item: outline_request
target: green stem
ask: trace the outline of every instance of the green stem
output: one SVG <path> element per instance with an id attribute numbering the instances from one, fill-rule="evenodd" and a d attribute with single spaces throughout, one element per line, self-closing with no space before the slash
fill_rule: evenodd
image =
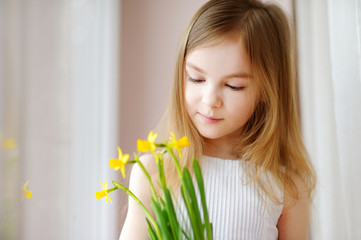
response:
<path id="1" fill-rule="evenodd" d="M 105 190 L 107 191 L 105 192 L 110 193 L 115 190 L 119 188 L 118 187 L 114 187 L 110 189 Z"/>
<path id="2" fill-rule="evenodd" d="M 171 156 L 175 165 L 177 171 L 180 178 L 181 180 L 183 177 L 182 173 L 179 162 L 172 149 L 167 146 L 166 147 L 167 151 Z"/>
<path id="3" fill-rule="evenodd" d="M 145 168 L 141 161 L 140 161 L 138 156 L 135 154 L 134 153 L 135 159 L 135 160 L 139 165 L 146 177 L 150 185 L 152 193 L 154 194 L 152 195 L 158 199 L 158 196 L 155 190 L 155 188 L 151 179 L 151 177 L 148 172 Z"/>
<path id="4" fill-rule="evenodd" d="M 157 148 L 162 148 L 166 147 L 166 144 L 162 143 L 164 144 L 155 144 Z"/>
<path id="5" fill-rule="evenodd" d="M 135 160 L 130 160 L 125 163 L 127 164 L 133 164 L 138 162 Z"/>
<path id="6" fill-rule="evenodd" d="M 164 172 L 163 162 L 163 158 L 161 155 L 157 161 L 157 165 L 159 177 L 159 180 L 161 184 L 162 188 L 166 188 L 166 182 Z"/>

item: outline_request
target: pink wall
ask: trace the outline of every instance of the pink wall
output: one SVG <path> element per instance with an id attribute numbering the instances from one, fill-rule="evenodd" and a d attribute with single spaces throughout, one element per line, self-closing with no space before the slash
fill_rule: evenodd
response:
<path id="1" fill-rule="evenodd" d="M 125 151 L 132 152 L 136 150 L 136 138 L 146 138 L 148 133 L 157 123 L 162 115 L 166 105 L 173 75 L 176 51 L 179 39 L 183 30 L 194 13 L 207 0 L 157 1 L 130 0 L 128 1 L 123 1 L 122 10 L 122 28 L 121 32 L 122 36 L 121 71 L 121 101 L 120 144 Z"/>

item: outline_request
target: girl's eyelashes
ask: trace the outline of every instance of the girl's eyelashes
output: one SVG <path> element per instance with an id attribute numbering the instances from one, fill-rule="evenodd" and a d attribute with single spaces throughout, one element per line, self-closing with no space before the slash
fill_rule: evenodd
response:
<path id="1" fill-rule="evenodd" d="M 244 87 L 246 86 L 236 86 L 228 84 L 225 84 L 225 86 L 233 91 L 240 91 L 246 88 Z M 200 78 L 195 78 L 188 76 L 188 80 L 193 83 L 202 83 L 206 81 L 207 80 L 199 79 Z"/>
<path id="2" fill-rule="evenodd" d="M 204 82 L 204 80 L 195 78 L 193 78 L 189 76 L 188 79 L 190 81 L 194 83 L 199 83 Z"/>
<path id="3" fill-rule="evenodd" d="M 240 86 L 240 87 L 227 84 L 226 85 L 227 87 L 234 91 L 239 91 L 244 89 L 245 87 L 244 86 Z"/>

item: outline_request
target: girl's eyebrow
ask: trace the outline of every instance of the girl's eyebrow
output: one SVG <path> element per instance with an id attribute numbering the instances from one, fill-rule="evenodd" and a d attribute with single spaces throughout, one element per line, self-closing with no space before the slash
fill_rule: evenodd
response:
<path id="1" fill-rule="evenodd" d="M 201 73 L 205 74 L 205 70 L 204 72 L 202 69 L 195 65 L 187 61 L 186 64 L 186 66 L 191 68 Z"/>
<path id="2" fill-rule="evenodd" d="M 238 72 L 240 73 L 235 73 L 227 75 L 223 77 L 224 79 L 237 78 L 247 78 L 245 79 L 251 78 L 251 75 L 245 72 Z M 192 63 L 187 61 L 186 64 L 186 66 L 191 68 L 203 74 L 206 74 L 206 72 L 197 66 Z"/>

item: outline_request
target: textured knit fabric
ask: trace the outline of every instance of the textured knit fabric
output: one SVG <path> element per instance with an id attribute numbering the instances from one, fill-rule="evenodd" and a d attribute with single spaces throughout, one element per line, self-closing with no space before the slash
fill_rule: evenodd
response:
<path id="1" fill-rule="evenodd" d="M 283 204 L 277 204 L 272 201 L 264 194 L 262 194 L 264 201 L 260 200 L 257 194 L 255 184 L 245 184 L 245 176 L 244 172 L 247 162 L 243 161 L 221 159 L 205 156 L 201 165 L 205 186 L 206 199 L 208 207 L 209 216 L 213 226 L 213 236 L 215 240 L 241 239 L 244 240 L 272 240 L 278 238 L 278 233 L 277 224 L 283 208 Z M 178 210 L 181 216 L 185 216 L 187 212 L 183 204 L 179 204 Z M 283 190 L 277 190 L 278 197 L 282 201 L 283 195 Z M 189 223 L 183 222 L 184 227 L 189 229 Z"/>

